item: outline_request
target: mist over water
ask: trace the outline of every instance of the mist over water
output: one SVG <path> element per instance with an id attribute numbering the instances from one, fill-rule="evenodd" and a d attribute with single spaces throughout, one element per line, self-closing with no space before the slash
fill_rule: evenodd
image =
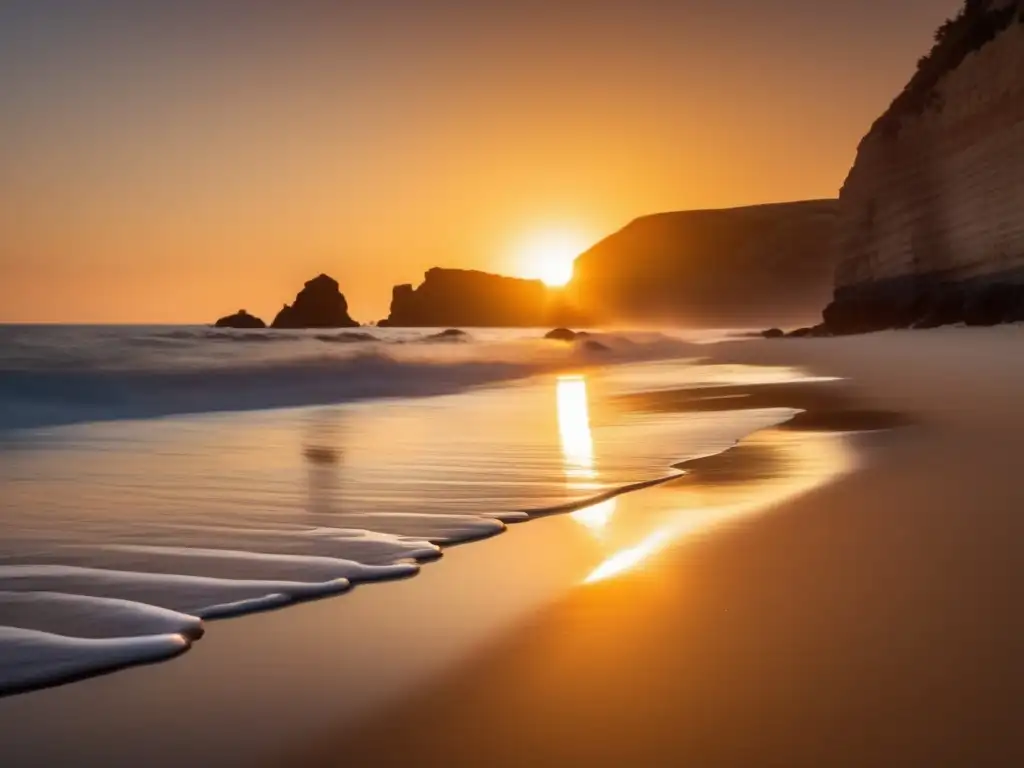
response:
<path id="1" fill-rule="evenodd" d="M 597 345 L 546 341 L 539 329 L 516 331 L 474 330 L 463 336 L 444 336 L 439 329 L 361 329 L 354 331 L 235 331 L 196 326 L 0 326 L 0 430 L 82 422 L 228 410 L 244 410 L 332 403 L 374 398 L 432 395 L 459 391 L 477 385 L 600 364 L 689 356 L 697 346 L 691 341 L 658 333 L 601 334 Z"/>

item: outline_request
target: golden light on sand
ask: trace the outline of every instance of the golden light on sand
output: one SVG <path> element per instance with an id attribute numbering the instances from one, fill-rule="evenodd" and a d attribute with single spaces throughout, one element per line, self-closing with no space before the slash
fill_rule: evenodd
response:
<path id="1" fill-rule="evenodd" d="M 523 277 L 541 280 L 550 287 L 560 287 L 565 285 L 572 279 L 575 259 L 588 248 L 589 244 L 582 236 L 566 231 L 551 231 L 539 233 L 528 239 L 517 251 Z"/>
<path id="2" fill-rule="evenodd" d="M 608 579 L 633 569 L 672 540 L 676 534 L 674 530 L 669 528 L 656 531 L 638 544 L 618 552 L 606 560 L 587 577 L 584 582 L 588 584 Z"/>
<path id="3" fill-rule="evenodd" d="M 704 534 L 720 526 L 739 523 L 746 518 L 763 512 L 786 500 L 796 497 L 853 468 L 854 460 L 841 433 L 790 433 L 778 430 L 768 430 L 747 440 L 747 444 L 756 442 L 774 453 L 782 470 L 778 474 L 765 476 L 753 471 L 749 481 L 707 485 L 699 482 L 666 486 L 662 496 L 667 514 L 661 523 L 638 541 L 613 552 L 584 579 L 585 585 L 600 582 L 642 568 L 661 551 L 688 537 Z"/>
<path id="4" fill-rule="evenodd" d="M 575 511 L 571 515 L 572 519 L 594 532 L 599 532 L 606 528 L 615 512 L 617 503 L 617 499 L 613 497 L 589 507 Z"/>

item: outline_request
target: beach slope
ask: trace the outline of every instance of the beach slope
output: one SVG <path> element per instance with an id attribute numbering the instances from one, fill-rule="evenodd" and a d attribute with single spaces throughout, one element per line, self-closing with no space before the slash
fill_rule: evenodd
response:
<path id="1" fill-rule="evenodd" d="M 1024 693 L 1024 664 L 1018 647 L 1024 630 L 1024 493 L 1020 456 L 1024 455 L 1024 365 L 1022 328 L 895 333 L 844 339 L 745 343 L 720 347 L 713 355 L 736 362 L 793 365 L 853 379 L 866 407 L 908 414 L 916 426 L 856 438 L 860 467 L 839 479 L 734 525 L 680 540 L 619 576 L 582 587 L 434 686 L 352 730 L 342 730 L 292 752 L 285 762 L 306 765 L 397 765 L 407 763 L 454 766 L 586 765 L 809 766 L 1004 766 L 1024 764 L 1024 738 L 1018 725 Z"/>

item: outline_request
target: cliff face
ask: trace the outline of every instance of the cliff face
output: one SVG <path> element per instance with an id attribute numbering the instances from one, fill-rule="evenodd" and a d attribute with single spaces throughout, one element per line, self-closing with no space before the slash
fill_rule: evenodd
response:
<path id="1" fill-rule="evenodd" d="M 766 205 L 732 209 L 667 213 L 640 218 L 578 257 L 572 289 L 581 308 L 602 322 L 673 322 L 696 327 L 737 327 L 769 322 L 800 323 L 817 315 L 831 293 L 835 268 L 834 236 L 838 205 L 834 200 Z"/>
<path id="2" fill-rule="evenodd" d="M 834 302 L 824 311 L 826 325 L 832 332 L 847 333 L 908 326 L 929 327 L 955 322 L 986 324 L 1024 319 L 1024 6 L 1024 2 L 1007 0 L 974 1 L 938 32 L 936 49 L 922 61 L 920 71 L 862 142 L 840 196 L 839 251 Z"/>
<path id="3" fill-rule="evenodd" d="M 542 282 L 501 276 L 477 271 L 435 268 L 427 272 L 423 283 L 415 289 L 411 284 L 394 287 L 389 317 L 379 325 L 394 327 L 537 327 L 563 323 L 575 324 L 580 320 L 565 304 L 558 292 L 548 289 Z"/>

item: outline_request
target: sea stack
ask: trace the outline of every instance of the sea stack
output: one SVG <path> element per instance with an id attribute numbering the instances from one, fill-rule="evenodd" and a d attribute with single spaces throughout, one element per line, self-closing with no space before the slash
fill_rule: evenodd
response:
<path id="1" fill-rule="evenodd" d="M 938 30 L 934 49 L 920 61 L 917 73 L 861 142 L 854 165 L 841 191 L 839 212 L 839 262 L 833 301 L 824 312 L 825 325 L 832 333 L 854 333 L 906 327 L 931 327 L 962 322 L 976 326 L 1024 320 L 1024 77 L 1024 1 L 982 0 L 966 3 L 962 11 Z"/>
<path id="2" fill-rule="evenodd" d="M 396 286 L 393 291 L 389 317 L 378 324 L 383 327 L 536 327 L 562 323 L 578 323 L 582 320 L 567 303 L 563 292 L 548 288 L 540 280 L 529 280 L 470 270 L 435 268 L 426 272 L 422 284 L 415 288 L 410 284 Z"/>
<path id="3" fill-rule="evenodd" d="M 304 287 L 298 294 L 293 304 L 284 306 L 274 319 L 272 327 L 276 329 L 336 328 L 348 328 L 360 326 L 349 316 L 347 301 L 340 291 L 338 282 L 325 274 L 321 274 L 315 278 L 305 283 Z"/>
<path id="4" fill-rule="evenodd" d="M 262 329 L 266 328 L 265 322 L 261 319 L 248 313 L 245 309 L 240 309 L 237 313 L 218 319 L 215 324 L 215 327 L 222 328 L 249 329 Z"/>

